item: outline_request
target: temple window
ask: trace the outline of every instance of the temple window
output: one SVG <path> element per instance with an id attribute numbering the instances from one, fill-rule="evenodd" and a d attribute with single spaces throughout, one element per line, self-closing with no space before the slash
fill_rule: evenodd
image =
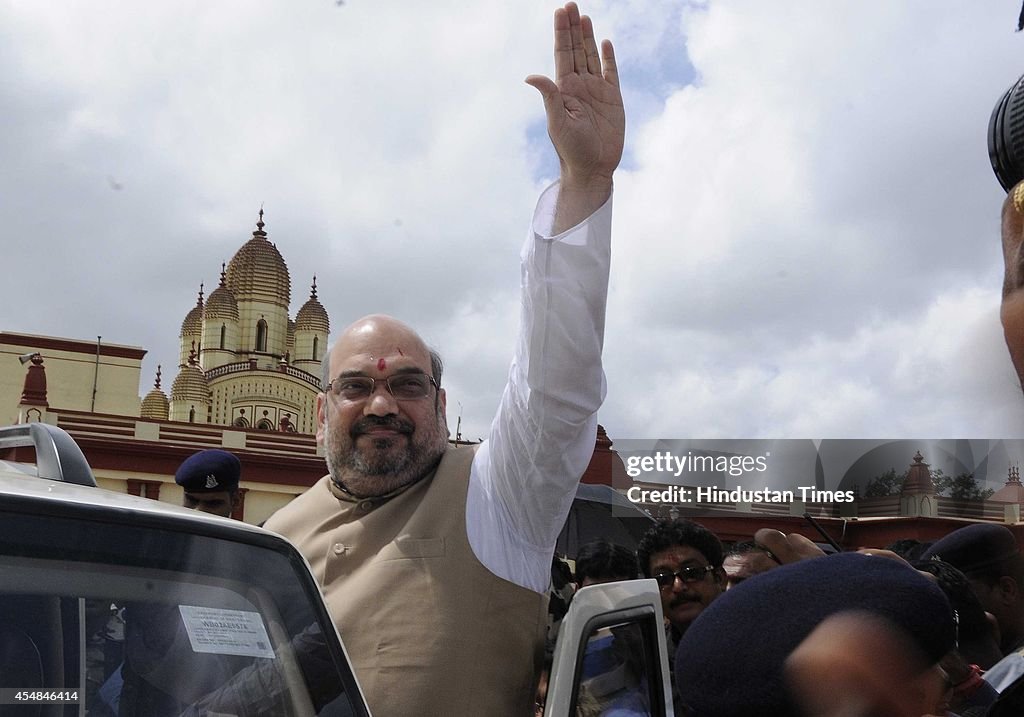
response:
<path id="1" fill-rule="evenodd" d="M 255 350 L 261 352 L 267 352 L 267 322 L 262 318 L 256 323 L 256 343 Z"/>

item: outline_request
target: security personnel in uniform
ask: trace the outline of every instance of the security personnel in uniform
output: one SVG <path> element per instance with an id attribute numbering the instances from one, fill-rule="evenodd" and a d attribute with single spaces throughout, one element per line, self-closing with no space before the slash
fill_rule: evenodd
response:
<path id="1" fill-rule="evenodd" d="M 175 482 L 184 489 L 183 506 L 223 517 L 230 517 L 238 505 L 240 497 L 238 490 L 241 468 L 239 459 L 229 452 L 218 449 L 207 449 L 194 454 L 184 461 L 175 473 Z"/>

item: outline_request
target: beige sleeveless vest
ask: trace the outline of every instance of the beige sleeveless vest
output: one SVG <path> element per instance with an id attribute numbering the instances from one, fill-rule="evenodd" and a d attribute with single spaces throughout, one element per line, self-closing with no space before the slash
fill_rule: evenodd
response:
<path id="1" fill-rule="evenodd" d="M 462 717 L 531 715 L 545 627 L 547 597 L 495 576 L 478 561 L 467 540 L 465 508 L 473 448 L 448 448 L 433 477 L 428 477 L 395 496 L 376 500 L 355 500 L 339 491 L 327 476 L 267 521 L 267 527 L 288 537 L 307 558 L 322 588 L 374 717 Z"/>

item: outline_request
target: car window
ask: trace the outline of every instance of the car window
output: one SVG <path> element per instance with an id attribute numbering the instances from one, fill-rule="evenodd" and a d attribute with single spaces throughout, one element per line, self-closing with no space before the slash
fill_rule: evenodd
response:
<path id="1" fill-rule="evenodd" d="M 224 535 L 192 533 L 153 517 L 151 525 L 119 522 L 83 515 L 56 515 L 0 510 L 0 683 L 2 703 L 28 705 L 17 693 L 42 695 L 35 710 L 24 714 L 103 717 L 182 715 L 365 715 L 355 682 L 305 566 L 289 549 L 276 549 L 273 536 L 255 535 L 255 544 Z"/>
<path id="2" fill-rule="evenodd" d="M 579 717 L 650 717 L 663 714 L 658 705 L 663 703 L 657 647 L 652 642 L 658 638 L 647 616 L 638 616 L 631 620 L 608 624 L 594 623 L 583 645 L 580 667 L 575 696 L 575 714 Z"/>

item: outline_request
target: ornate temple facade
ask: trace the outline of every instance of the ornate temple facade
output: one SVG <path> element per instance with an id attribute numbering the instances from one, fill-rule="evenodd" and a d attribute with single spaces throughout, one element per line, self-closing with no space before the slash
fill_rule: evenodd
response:
<path id="1" fill-rule="evenodd" d="M 168 392 L 164 388 L 165 364 L 157 368 L 154 386 L 140 401 L 141 367 L 146 351 L 140 347 L 90 341 L 0 331 L 0 423 L 43 421 L 66 429 L 84 450 L 100 486 L 179 504 L 183 495 L 172 477 L 182 460 L 203 448 L 221 448 L 235 453 L 242 460 L 242 502 L 233 517 L 259 523 L 327 472 L 316 439 L 316 399 L 320 385 L 320 362 L 328 346 L 329 316 L 317 298 L 315 276 L 307 300 L 290 317 L 291 281 L 287 264 L 266 233 L 261 209 L 255 231 L 222 268 L 219 285 L 205 298 L 201 285 L 197 302 L 185 316 L 180 328 L 178 356 L 166 358 L 178 365 Z"/>
<path id="2" fill-rule="evenodd" d="M 139 412 L 143 418 L 314 434 L 316 426 L 315 399 L 320 387 L 320 362 L 327 348 L 330 325 L 328 314 L 317 298 L 315 275 L 309 297 L 290 319 L 291 283 L 288 268 L 276 246 L 268 240 L 261 209 L 255 232 L 222 269 L 219 285 L 204 300 L 202 284 L 196 304 L 186 315 L 180 328 L 178 368 L 168 396 L 161 387 L 160 368 L 154 388 L 143 398 Z"/>

